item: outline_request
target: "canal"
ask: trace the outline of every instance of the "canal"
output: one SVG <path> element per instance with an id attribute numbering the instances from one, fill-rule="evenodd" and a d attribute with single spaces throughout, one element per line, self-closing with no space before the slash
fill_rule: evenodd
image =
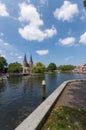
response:
<path id="1" fill-rule="evenodd" d="M 30 113 L 36 109 L 38 105 L 42 103 L 44 99 L 42 97 L 43 94 L 42 81 L 43 80 L 45 79 L 46 83 L 46 91 L 45 89 L 46 94 L 46 98 L 60 85 L 63 81 L 73 79 L 86 79 L 86 74 L 75 74 L 69 73 L 63 74 L 65 73 L 61 73 L 59 74 L 49 75 L 47 74 L 43 76 L 35 76 L 31 78 L 18 77 L 14 77 L 7 80 L 0 81 L 0 130 L 12 130 L 24 120 Z"/>

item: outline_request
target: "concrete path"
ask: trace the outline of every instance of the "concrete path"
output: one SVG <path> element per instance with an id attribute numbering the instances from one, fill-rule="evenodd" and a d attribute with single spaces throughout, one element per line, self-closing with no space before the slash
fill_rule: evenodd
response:
<path id="1" fill-rule="evenodd" d="M 77 82 L 72 82 L 67 85 L 60 97 L 56 104 L 56 106 L 61 105 L 69 106 L 72 107 L 86 110 L 86 81 L 77 81 L 79 82 L 75 81 Z"/>

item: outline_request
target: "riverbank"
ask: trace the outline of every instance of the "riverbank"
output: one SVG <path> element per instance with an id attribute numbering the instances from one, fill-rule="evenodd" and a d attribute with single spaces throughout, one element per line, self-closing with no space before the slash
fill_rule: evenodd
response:
<path id="1" fill-rule="evenodd" d="M 72 74 L 66 73 L 68 74 L 59 73 L 61 74 L 56 74 L 50 75 L 46 74 L 45 76 L 36 76 L 32 78 L 27 79 L 23 79 L 22 76 L 17 76 L 11 77 L 7 80 L 0 81 L 0 118 L 0 130 L 13 130 L 27 118 L 31 117 L 30 114 L 34 112 L 33 111 L 43 103 L 44 105 L 40 113 L 38 109 L 38 115 L 36 119 L 36 117 L 32 119 L 29 125 L 32 126 L 34 126 L 34 122 L 40 122 L 39 117 L 44 115 L 44 110 L 45 112 L 46 117 L 48 117 L 46 114 L 46 109 L 48 110 L 49 104 L 51 109 L 51 107 L 50 103 L 52 104 L 53 104 L 55 100 L 53 99 L 57 99 L 58 95 L 57 92 L 59 87 L 61 87 L 64 81 L 69 81 L 73 79 L 77 80 L 78 79 L 86 79 L 86 75 L 84 74 Z M 46 98 L 44 101 L 43 97 L 43 93 L 42 81 L 45 80 L 46 82 Z M 31 127 L 31 129 L 27 128 L 27 130 L 33 130 Z M 28 123 L 24 125 L 27 127 Z M 50 113 L 51 112 L 47 113 L 50 114 Z M 34 115 L 35 117 L 35 112 Z M 52 94 L 53 92 L 53 96 Z M 50 98 L 51 96 L 51 100 Z M 23 130 L 25 130 L 24 128 Z M 65 87 L 65 84 L 64 85 Z M 52 103 L 51 102 L 52 100 Z"/>
<path id="2" fill-rule="evenodd" d="M 76 81 L 72 82 L 68 83 L 68 84 L 57 101 L 49 117 L 41 130 L 58 130 L 56 129 L 61 130 L 85 130 L 86 128 L 86 81 Z"/>

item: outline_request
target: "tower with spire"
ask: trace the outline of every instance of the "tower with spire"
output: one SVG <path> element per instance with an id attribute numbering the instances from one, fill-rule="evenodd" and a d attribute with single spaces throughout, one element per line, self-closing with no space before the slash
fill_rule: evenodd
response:
<path id="1" fill-rule="evenodd" d="M 32 75 L 33 69 L 33 64 L 32 55 L 30 56 L 30 60 L 29 64 L 28 64 L 26 56 L 26 54 L 25 54 L 23 62 L 23 75 Z"/>
<path id="2" fill-rule="evenodd" d="M 33 65 L 32 54 L 30 57 L 29 68 L 30 66 L 30 75 L 32 75 L 33 69 Z"/>

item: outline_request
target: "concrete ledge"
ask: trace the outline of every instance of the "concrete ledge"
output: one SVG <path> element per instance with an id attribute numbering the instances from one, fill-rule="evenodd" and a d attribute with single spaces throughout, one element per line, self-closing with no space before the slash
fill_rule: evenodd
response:
<path id="1" fill-rule="evenodd" d="M 39 130 L 43 124 L 45 120 L 49 114 L 53 106 L 60 95 L 66 86 L 69 82 L 80 81 L 85 81 L 83 80 L 70 80 L 63 82 L 49 97 L 40 105 L 36 108 L 38 109 L 35 109 L 22 123 L 14 130 Z"/>

